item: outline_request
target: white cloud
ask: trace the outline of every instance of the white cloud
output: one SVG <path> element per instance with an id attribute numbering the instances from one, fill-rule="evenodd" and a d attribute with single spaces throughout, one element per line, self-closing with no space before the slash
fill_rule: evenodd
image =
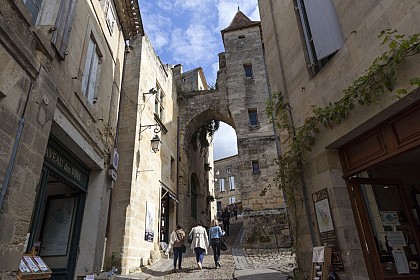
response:
<path id="1" fill-rule="evenodd" d="M 171 40 L 172 58 L 185 62 L 190 65 L 195 65 L 192 67 L 197 67 L 201 65 L 213 62 L 216 57 L 217 60 L 217 49 L 219 43 L 213 34 L 211 30 L 204 25 L 198 24 L 190 24 L 186 30 L 178 28 L 174 30 L 171 36 Z"/>
<path id="2" fill-rule="evenodd" d="M 145 30 L 146 33 L 152 43 L 153 47 L 159 52 L 163 49 L 162 48 L 167 46 L 169 42 L 168 38 L 170 38 L 171 31 L 173 27 L 172 23 L 170 18 L 161 15 L 157 13 L 153 13 L 149 12 L 150 13 L 145 13 L 143 18 L 142 18 Z"/>
<path id="3" fill-rule="evenodd" d="M 216 160 L 238 154 L 237 145 L 237 139 L 235 130 L 230 126 L 225 123 L 221 122 L 219 128 L 216 132 L 213 142 L 214 142 L 214 160 Z"/>
<path id="4" fill-rule="evenodd" d="M 259 13 L 258 4 L 257 0 L 219 0 L 217 4 L 218 14 L 219 14 L 218 27 L 221 30 L 229 26 L 237 11 L 238 11 L 238 6 L 242 12 L 252 20 L 260 20 Z"/>

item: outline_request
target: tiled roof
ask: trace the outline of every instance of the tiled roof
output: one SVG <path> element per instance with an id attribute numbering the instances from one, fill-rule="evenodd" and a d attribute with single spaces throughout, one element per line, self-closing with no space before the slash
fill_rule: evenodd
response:
<path id="1" fill-rule="evenodd" d="M 229 31 L 239 30 L 245 28 L 257 25 L 261 24 L 260 23 L 260 21 L 251 21 L 245 14 L 238 10 L 238 11 L 228 27 L 222 30 L 222 34 Z"/>

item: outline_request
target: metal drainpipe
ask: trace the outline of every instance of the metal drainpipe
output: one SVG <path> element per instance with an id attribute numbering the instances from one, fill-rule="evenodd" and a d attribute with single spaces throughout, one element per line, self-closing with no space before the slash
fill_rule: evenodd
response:
<path id="1" fill-rule="evenodd" d="M 177 147 L 176 154 L 177 158 L 176 163 L 177 163 L 176 170 L 176 188 L 177 193 L 176 193 L 178 201 L 178 204 L 176 208 L 176 224 L 180 223 L 179 222 L 179 206 L 180 202 L 179 193 L 179 159 L 180 151 L 179 147 L 180 145 L 179 143 L 180 139 L 180 135 L 179 131 L 180 123 L 179 117 L 177 117 Z"/>
<path id="2" fill-rule="evenodd" d="M 303 204 L 304 204 L 307 217 L 311 240 L 313 247 L 315 244 L 315 236 L 314 232 L 312 219 L 310 215 L 310 211 L 308 203 L 308 198 L 306 186 L 303 173 L 302 172 L 300 178 L 302 187 L 302 191 L 304 198 Z M 283 68 L 284 70 L 282 55 L 279 43 L 278 33 L 276 23 L 274 20 L 272 20 L 275 38 L 276 46 L 278 52 L 279 58 L 279 63 L 281 71 L 281 78 L 285 97 L 288 98 L 288 88 L 285 82 L 285 78 Z M 288 110 L 290 117 L 292 125 L 293 132 L 293 136 L 296 135 L 294 122 L 293 117 L 290 106 Z M 273 10 L 273 0 L 270 0 L 270 8 L 271 18 L 274 19 L 275 17 Z"/>
<path id="3" fill-rule="evenodd" d="M 12 151 L 11 157 L 7 168 L 5 178 L 3 182 L 1 191 L 0 196 L 0 212 L 2 210 L 6 195 L 8 188 L 10 184 L 10 181 L 16 158 L 17 152 L 22 134 L 25 122 L 25 118 L 24 117 L 28 103 L 30 94 L 32 89 L 33 81 L 32 77 L 31 80 L 29 88 L 27 94 L 27 98 L 25 102 L 24 108 L 20 118 L 19 123 L 18 129 L 16 134 L 15 139 L 14 145 Z"/>

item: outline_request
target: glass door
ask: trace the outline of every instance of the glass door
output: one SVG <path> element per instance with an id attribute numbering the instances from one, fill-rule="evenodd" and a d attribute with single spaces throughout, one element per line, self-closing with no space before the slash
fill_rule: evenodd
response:
<path id="1" fill-rule="evenodd" d="M 358 216 L 359 228 L 362 234 L 362 238 L 366 245 L 365 255 L 367 260 L 366 262 L 374 276 L 374 279 L 420 279 L 420 275 L 419 234 L 416 230 L 416 226 L 411 209 L 409 205 L 410 201 L 404 190 L 403 186 L 395 181 L 371 179 L 351 179 Z"/>

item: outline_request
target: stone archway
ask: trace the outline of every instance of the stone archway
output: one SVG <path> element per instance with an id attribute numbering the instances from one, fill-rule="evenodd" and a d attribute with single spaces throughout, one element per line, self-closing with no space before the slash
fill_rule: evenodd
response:
<path id="1" fill-rule="evenodd" d="M 288 221 L 285 217 L 285 205 L 282 192 L 278 189 L 269 187 L 278 170 L 274 161 L 279 155 L 276 133 L 270 117 L 265 113 L 266 103 L 270 93 L 266 71 L 259 24 L 245 21 L 246 26 L 236 26 L 222 31 L 225 51 L 219 55 L 219 70 L 217 74 L 216 90 L 209 90 L 185 92 L 183 85 L 191 85 L 198 80 L 194 77 L 188 80 L 188 74 L 178 76 L 179 132 L 179 185 L 180 201 L 188 204 L 183 209 L 189 209 L 191 192 L 191 174 L 195 173 L 202 185 L 209 187 L 209 175 L 203 166 L 204 161 L 208 156 L 192 150 L 190 143 L 192 137 L 197 130 L 207 122 L 217 119 L 234 127 L 237 137 L 238 155 L 232 165 L 236 171 L 235 184 L 240 191 L 244 216 L 245 237 L 246 247 L 276 247 L 278 233 L 284 236 L 289 234 L 282 230 L 287 227 L 287 222 L 274 222 L 263 233 L 256 229 L 264 225 L 266 219 L 273 221 Z M 183 223 L 187 225 L 193 225 L 197 220 L 187 217 L 183 217 Z M 269 188 L 267 195 L 262 196 L 262 190 Z M 201 207 L 205 207 L 207 202 L 205 198 Z M 245 66 L 252 71 L 244 71 Z M 245 23 L 241 19 L 238 23 Z"/>

